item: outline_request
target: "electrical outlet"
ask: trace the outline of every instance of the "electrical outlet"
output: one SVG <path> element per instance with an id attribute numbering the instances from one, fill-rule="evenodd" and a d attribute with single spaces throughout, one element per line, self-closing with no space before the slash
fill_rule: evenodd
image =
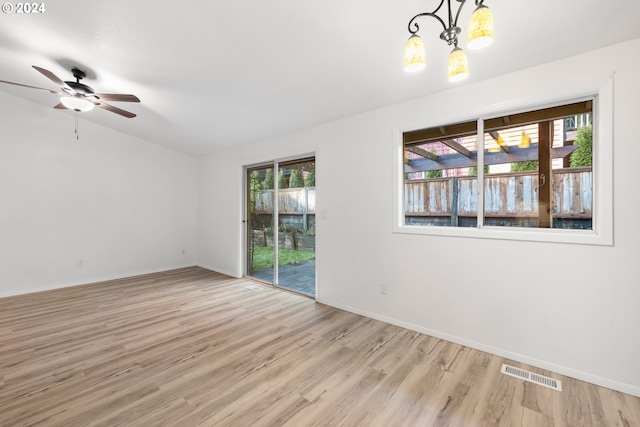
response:
<path id="1" fill-rule="evenodd" d="M 380 283 L 379 288 L 379 293 L 383 295 L 386 295 L 388 290 L 387 288 L 387 284 L 385 283 Z"/>

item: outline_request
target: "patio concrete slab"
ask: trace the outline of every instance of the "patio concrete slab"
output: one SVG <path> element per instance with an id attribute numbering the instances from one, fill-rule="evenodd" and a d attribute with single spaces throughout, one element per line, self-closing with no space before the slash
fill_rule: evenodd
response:
<path id="1" fill-rule="evenodd" d="M 315 296 L 315 259 L 299 263 L 283 265 L 278 267 L 279 278 L 277 286 L 307 295 Z M 264 268 L 266 269 L 254 270 L 248 276 L 271 283 L 274 282 L 274 268 Z"/>

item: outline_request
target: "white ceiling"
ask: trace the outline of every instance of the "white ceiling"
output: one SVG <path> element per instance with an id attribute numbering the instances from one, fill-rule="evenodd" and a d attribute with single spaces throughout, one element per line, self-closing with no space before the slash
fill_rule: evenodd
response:
<path id="1" fill-rule="evenodd" d="M 100 109 L 81 114 L 88 120 L 192 155 L 200 155 L 437 92 L 453 87 L 446 81 L 446 61 L 450 48 L 438 37 L 441 30 L 436 21 L 426 17 L 420 21 L 421 35 L 427 46 L 428 67 L 418 74 L 406 74 L 402 69 L 402 56 L 409 18 L 418 13 L 433 11 L 438 0 L 327 0 L 319 1 L 297 0 L 194 0 L 187 2 L 172 0 L 111 0 L 107 1 L 61 0 L 45 2 L 45 13 L 32 15 L 2 14 L 0 30 L 0 79 L 57 90 L 56 86 L 30 66 L 35 65 L 49 70 L 64 80 L 73 80 L 69 70 L 75 65 L 88 71 L 84 83 L 103 93 L 131 93 L 141 98 L 141 104 L 111 103 L 139 115 L 131 120 Z M 628 40 L 640 37 L 640 0 L 484 0 L 495 16 L 495 42 L 483 51 L 467 51 L 472 76 L 458 86 Z M 59 101 L 47 92 L 0 84 L 0 102 L 7 102 L 6 92 L 51 107 Z M 466 26 L 474 4 L 470 0 L 461 14 L 463 49 Z"/>

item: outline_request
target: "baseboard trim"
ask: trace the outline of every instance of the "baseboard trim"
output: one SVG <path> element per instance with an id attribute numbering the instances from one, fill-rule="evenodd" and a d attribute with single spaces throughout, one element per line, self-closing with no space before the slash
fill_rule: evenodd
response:
<path id="1" fill-rule="evenodd" d="M 513 352 L 503 349 L 483 344 L 482 343 L 427 328 L 414 324 L 335 302 L 327 299 L 317 299 L 317 302 L 336 308 L 347 311 L 417 332 L 498 356 L 506 358 L 532 366 L 580 380 L 617 391 L 637 397 L 640 397 L 640 387 L 625 383 L 605 378 L 585 372 Z"/>
<path id="2" fill-rule="evenodd" d="M 241 278 L 241 276 L 238 276 L 237 273 L 232 273 L 216 267 L 200 263 L 196 265 L 202 268 L 222 274 L 235 278 Z"/>
<path id="3" fill-rule="evenodd" d="M 50 285 L 22 290 L 16 290 L 0 293 L 0 298 L 4 298 L 8 297 L 28 294 L 72 287 L 87 285 L 114 280 L 129 278 L 150 274 L 160 273 L 183 268 L 194 267 L 194 264 L 186 264 L 184 265 L 165 267 L 156 269 L 142 270 L 118 274 L 106 276 L 93 277 L 75 281 L 59 283 Z"/>

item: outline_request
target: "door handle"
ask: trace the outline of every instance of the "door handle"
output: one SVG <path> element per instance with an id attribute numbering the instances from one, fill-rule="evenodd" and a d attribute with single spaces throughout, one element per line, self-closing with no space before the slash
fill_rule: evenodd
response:
<path id="1" fill-rule="evenodd" d="M 542 182 L 536 186 L 535 189 L 537 189 L 543 187 L 546 183 L 546 177 L 544 173 L 541 173 L 539 177 L 539 182 Z"/>

